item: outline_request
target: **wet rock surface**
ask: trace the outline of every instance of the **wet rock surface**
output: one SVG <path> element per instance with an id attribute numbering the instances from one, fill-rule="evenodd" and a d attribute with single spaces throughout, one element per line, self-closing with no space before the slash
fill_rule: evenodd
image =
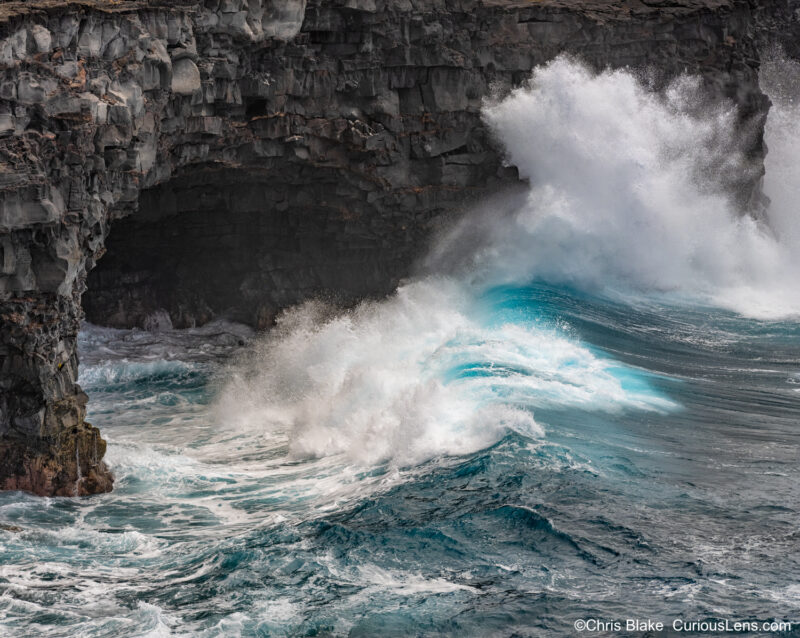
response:
<path id="1" fill-rule="evenodd" d="M 53 495 L 97 493 L 111 489 L 112 477 L 102 460 L 105 444 L 96 429 L 84 422 L 86 397 L 77 385 L 76 338 L 83 305 L 90 321 L 113 326 L 145 325 L 152 313 L 167 311 L 175 327 L 199 325 L 220 314 L 264 328 L 281 308 L 318 294 L 348 303 L 364 296 L 388 293 L 409 270 L 433 231 L 462 206 L 518 178 L 480 123 L 481 101 L 523 83 L 533 67 L 567 51 L 599 68 L 629 66 L 646 69 L 657 85 L 685 71 L 699 74 L 713 95 L 735 101 L 754 162 L 763 159 L 761 132 L 769 103 L 758 87 L 759 44 L 788 32 L 795 7 L 784 2 L 627 0 L 620 2 L 496 0 L 323 0 L 83 1 L 37 0 L 0 5 L 0 450 L 0 487 Z M 756 180 L 734 184 L 743 203 L 758 196 Z"/>

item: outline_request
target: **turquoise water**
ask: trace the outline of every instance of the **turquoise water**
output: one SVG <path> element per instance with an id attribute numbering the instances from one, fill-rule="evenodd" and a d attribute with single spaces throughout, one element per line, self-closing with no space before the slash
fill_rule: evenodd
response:
<path id="1" fill-rule="evenodd" d="M 719 182 L 720 172 L 751 170 L 737 146 L 733 110 L 723 107 L 701 114 L 689 107 L 701 85 L 686 77 L 662 95 L 653 95 L 626 71 L 595 74 L 563 58 L 535 71 L 531 84 L 485 110 L 486 119 L 530 188 L 485 203 L 437 241 L 420 274 L 390 297 L 341 312 L 314 301 L 287 311 L 267 336 L 221 321 L 190 331 L 122 331 L 85 326 L 80 339 L 81 383 L 90 396 L 89 418 L 108 439 L 107 459 L 117 478 L 113 494 L 77 499 L 41 499 L 19 493 L 0 493 L 0 634 L 25 637 L 295 636 L 573 636 L 579 619 L 610 623 L 590 635 L 621 635 L 627 618 L 665 622 L 800 622 L 800 292 L 799 155 L 800 80 L 775 82 L 784 67 L 774 62 L 762 79 L 774 102 L 767 128 L 768 223 L 736 211 Z M 756 628 L 746 635 L 776 635 Z"/>
<path id="2" fill-rule="evenodd" d="M 495 402 L 533 414 L 537 428 L 518 420 L 492 426 L 494 441 L 464 454 L 440 453 L 410 465 L 387 458 L 366 464 L 339 450 L 320 458 L 289 457 L 292 434 L 224 427 L 212 408 L 238 369 L 253 370 L 236 353 L 254 349 L 246 330 L 224 323 L 187 334 L 128 332 L 87 327 L 82 336 L 84 386 L 91 397 L 91 420 L 103 427 L 117 481 L 113 494 L 80 499 L 40 499 L 16 493 L 0 494 L 0 520 L 23 530 L 0 532 L 3 554 L 0 615 L 6 633 L 31 636 L 514 635 L 568 634 L 575 618 L 794 620 L 799 611 L 797 520 L 800 509 L 798 458 L 800 407 L 800 328 L 796 323 L 748 321 L 726 312 L 649 303 L 625 305 L 562 288 L 536 285 L 488 289 L 472 306 L 484 327 L 484 343 L 512 325 L 535 344 L 544 335 L 575 347 L 567 356 L 542 364 L 483 359 L 473 337 L 463 338 L 444 373 L 433 356 L 445 386 L 463 384 L 495 393 Z M 609 379 L 586 388 L 567 369 L 588 367 Z M 620 406 L 606 402 L 616 379 L 628 399 Z"/>

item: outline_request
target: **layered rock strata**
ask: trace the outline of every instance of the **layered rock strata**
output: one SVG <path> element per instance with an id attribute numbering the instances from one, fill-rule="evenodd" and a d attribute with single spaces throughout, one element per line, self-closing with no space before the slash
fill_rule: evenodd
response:
<path id="1" fill-rule="evenodd" d="M 792 14 L 788 3 L 739 0 L 482 0 L 227 0 L 167 1 L 37 0 L 0 5 L 0 487 L 51 495 L 87 494 L 111 490 L 112 478 L 102 459 L 106 444 L 85 418 L 86 397 L 77 384 L 76 342 L 83 300 L 89 320 L 115 326 L 145 325 L 153 313 L 166 310 L 175 326 L 198 325 L 220 314 L 266 328 L 279 309 L 316 294 L 344 301 L 389 292 L 408 271 L 433 228 L 464 202 L 517 179 L 480 122 L 481 100 L 524 82 L 533 67 L 567 51 L 594 65 L 648 69 L 657 84 L 686 71 L 700 75 L 712 95 L 735 102 L 753 161 L 762 159 L 761 131 L 769 103 L 758 87 L 759 35 L 769 22 L 778 33 Z M 734 184 L 743 203 L 757 195 L 757 178 Z"/>

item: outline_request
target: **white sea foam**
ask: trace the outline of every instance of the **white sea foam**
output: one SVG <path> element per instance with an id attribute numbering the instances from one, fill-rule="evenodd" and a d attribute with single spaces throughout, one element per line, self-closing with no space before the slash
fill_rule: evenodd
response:
<path id="1" fill-rule="evenodd" d="M 477 242 L 464 240 L 478 227 L 484 235 L 467 261 L 471 277 L 492 281 L 529 281 L 535 278 L 596 291 L 632 293 L 667 293 L 729 308 L 749 317 L 776 318 L 800 313 L 800 278 L 798 200 L 800 135 L 794 125 L 799 114 L 797 102 L 787 98 L 776 102 L 768 128 L 767 194 L 773 199 L 766 224 L 740 212 L 725 187 L 753 171 L 740 151 L 733 106 L 702 107 L 702 94 L 697 81 L 684 77 L 663 94 L 653 93 L 628 71 L 612 71 L 596 74 L 564 57 L 535 70 L 530 82 L 500 102 L 486 105 L 485 119 L 507 150 L 509 159 L 532 184 L 526 198 L 486 209 L 465 220 L 436 251 L 437 265 L 446 257 L 464 263 L 459 247 Z M 772 71 L 779 78 L 784 66 Z"/>
<path id="2" fill-rule="evenodd" d="M 170 625 L 179 626 L 179 621 L 173 619 L 161 608 L 155 605 L 140 601 L 137 606 L 137 614 L 140 623 L 138 627 L 134 629 L 135 635 L 145 638 L 168 638 L 174 635 Z"/>

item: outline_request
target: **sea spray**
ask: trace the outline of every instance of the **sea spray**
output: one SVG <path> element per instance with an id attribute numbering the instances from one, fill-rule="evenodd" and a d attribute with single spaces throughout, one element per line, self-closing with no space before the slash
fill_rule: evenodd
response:
<path id="1" fill-rule="evenodd" d="M 333 314 L 315 302 L 287 312 L 280 320 L 278 328 L 224 375 L 228 381 L 216 405 L 217 419 L 228 428 L 286 437 L 292 459 L 340 455 L 347 461 L 368 464 L 389 461 L 398 466 L 412 465 L 442 454 L 459 455 L 483 449 L 512 430 L 537 439 L 543 432 L 533 418 L 537 408 L 556 405 L 581 409 L 614 411 L 627 407 L 666 410 L 674 404 L 642 388 L 641 392 L 627 392 L 617 374 L 615 362 L 593 353 L 554 326 L 496 321 L 491 299 L 474 299 L 475 289 L 453 279 L 432 277 L 402 286 L 390 300 L 363 303 L 348 313 Z"/>
<path id="2" fill-rule="evenodd" d="M 749 215 L 740 210 L 726 186 L 756 172 L 740 149 L 736 114 L 729 105 L 704 106 L 698 81 L 682 77 L 662 93 L 653 93 L 629 71 L 593 72 L 569 58 L 560 58 L 535 70 L 530 82 L 501 101 L 485 106 L 485 119 L 530 187 L 527 196 L 476 211 L 446 236 L 434 252 L 434 268 L 450 262 L 461 264 L 462 275 L 485 284 L 540 281 L 573 286 L 600 294 L 658 295 L 721 306 L 749 316 L 773 318 L 800 313 L 800 261 L 796 259 L 800 238 L 795 196 L 776 195 L 767 218 L 776 222 L 773 229 L 762 220 L 761 210 Z M 780 180 L 767 180 L 768 192 L 797 182 L 797 138 L 785 103 L 777 103 L 767 129 L 781 158 L 777 161 Z M 469 244 L 472 252 L 466 259 L 461 248 Z M 480 228 L 484 236 L 475 239 L 474 228 Z"/>

